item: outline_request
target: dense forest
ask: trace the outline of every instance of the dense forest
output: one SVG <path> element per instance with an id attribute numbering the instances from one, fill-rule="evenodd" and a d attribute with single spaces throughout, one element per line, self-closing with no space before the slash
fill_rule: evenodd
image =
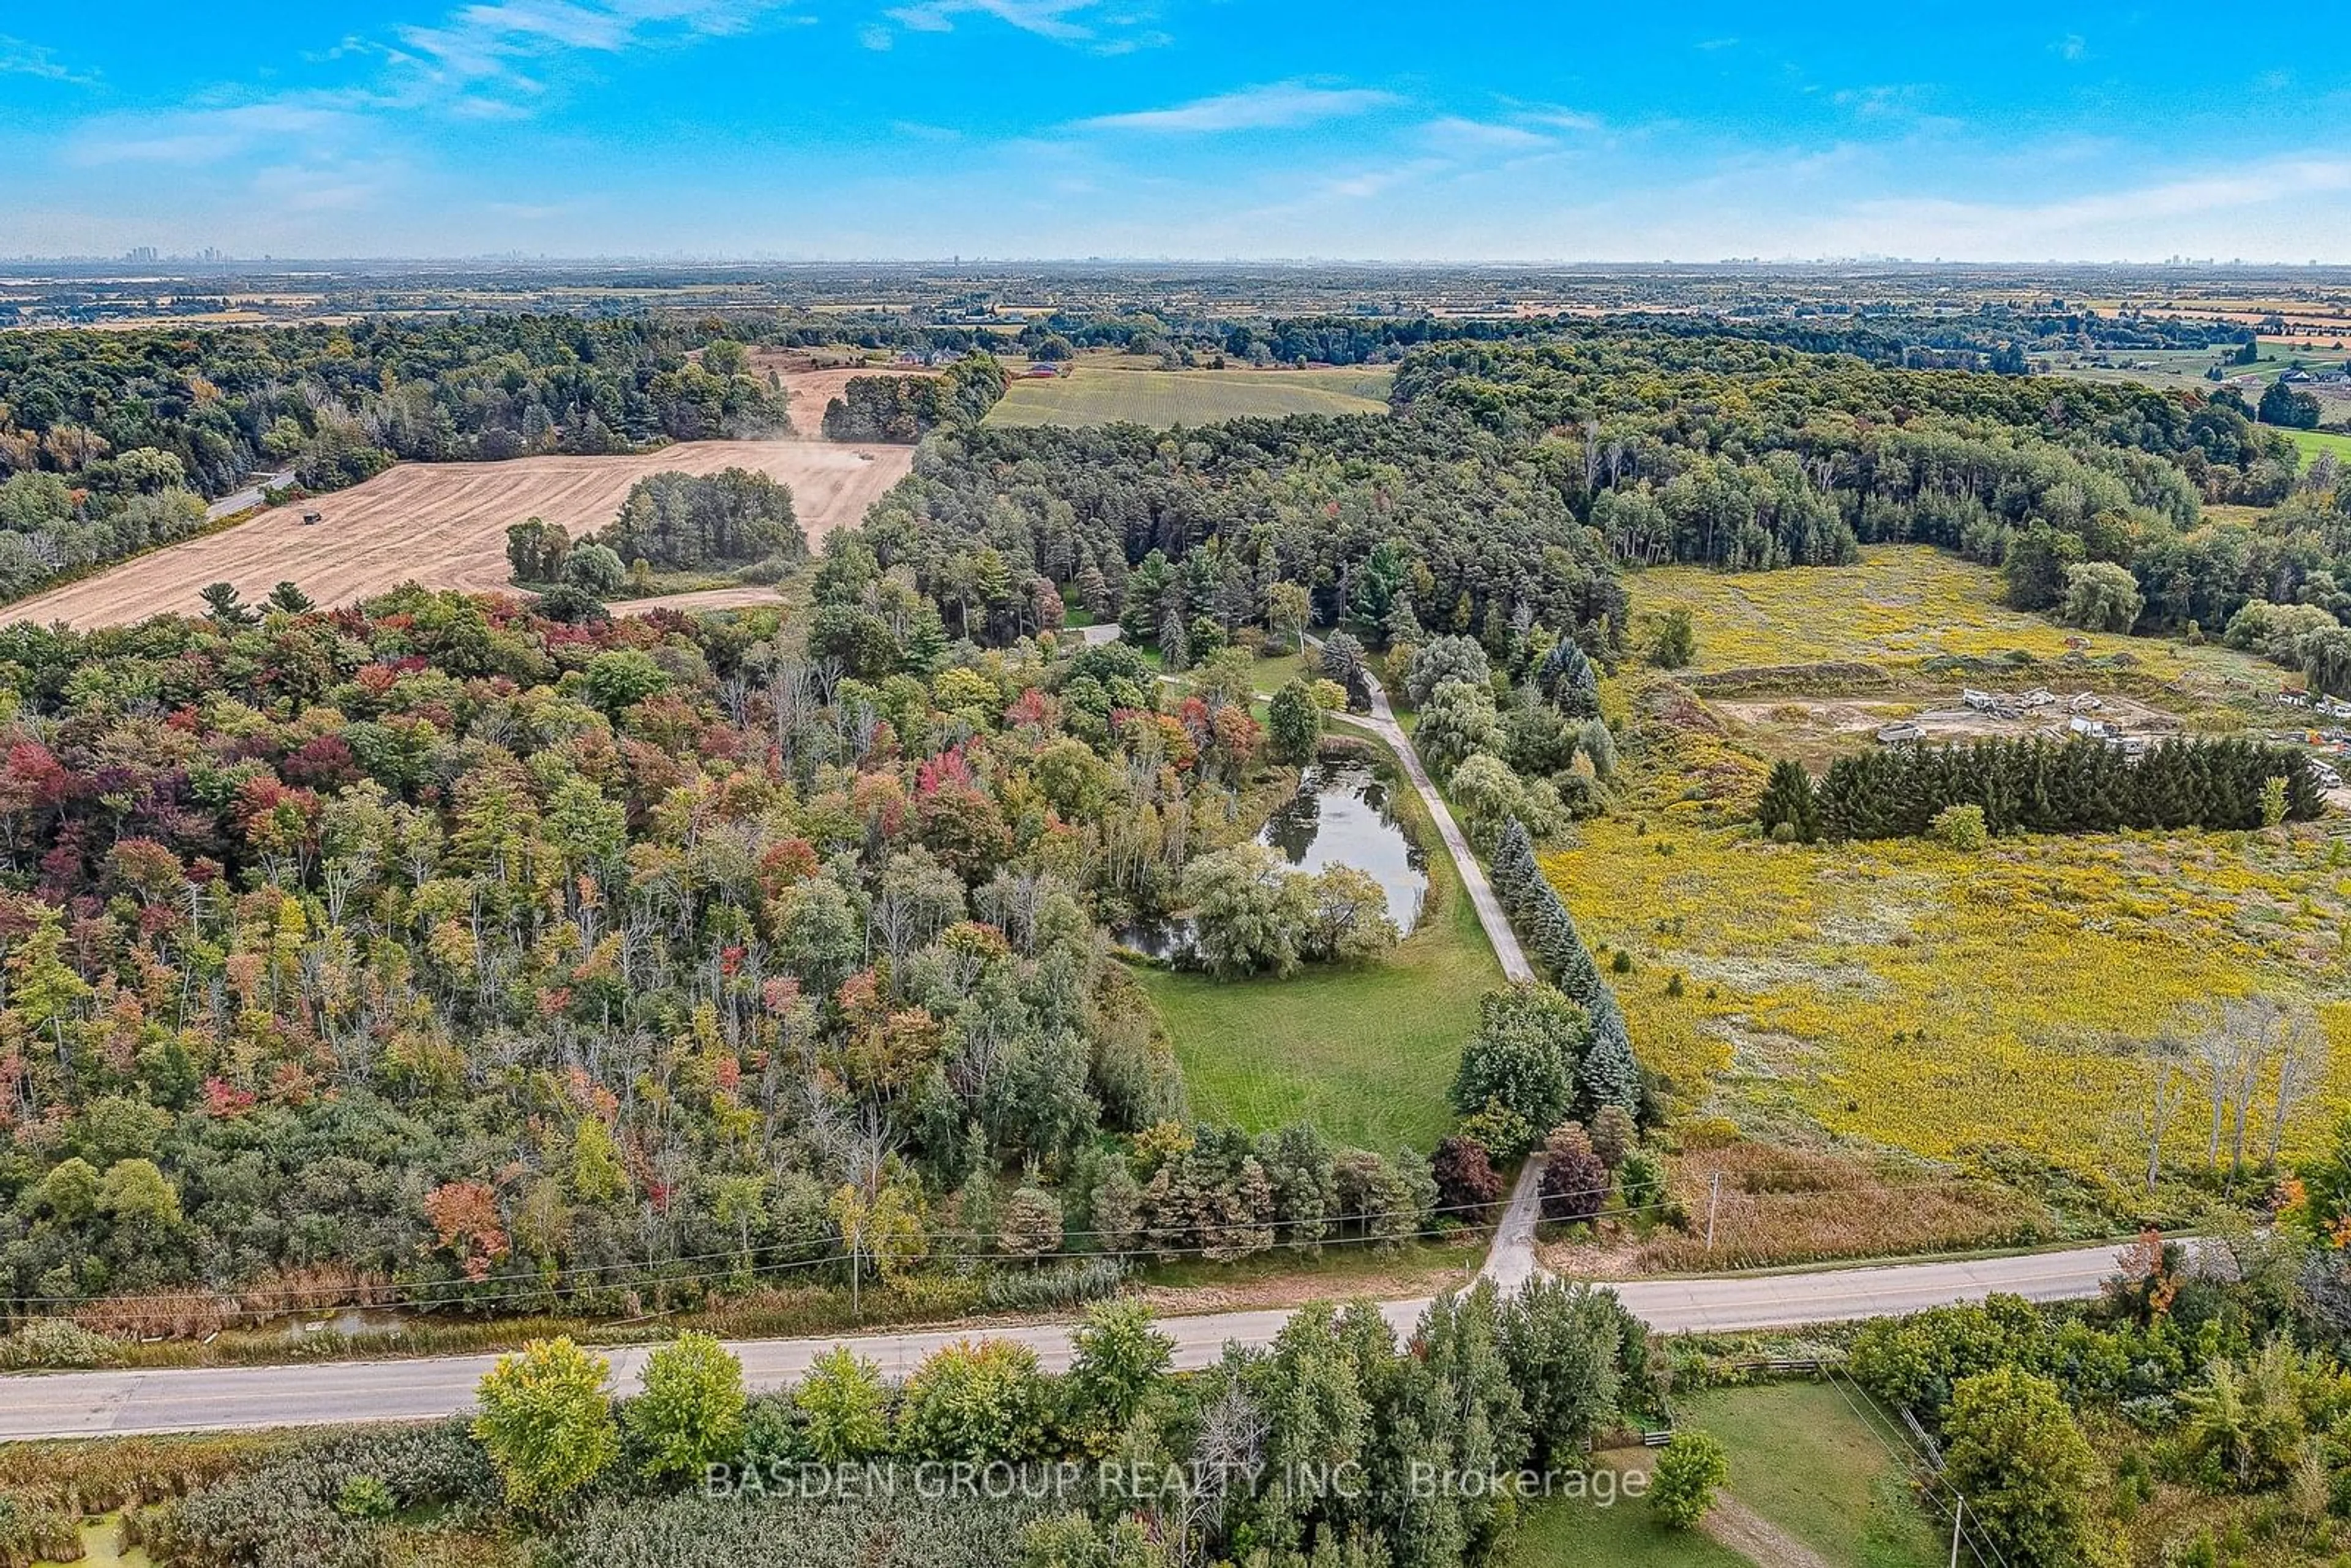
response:
<path id="1" fill-rule="evenodd" d="M 602 614 L 601 604 L 633 581 L 649 581 L 652 573 L 752 568 L 767 580 L 775 580 L 802 562 L 809 553 L 789 487 L 760 473 L 731 467 L 705 476 L 669 471 L 648 476 L 632 486 L 611 523 L 572 540 L 563 528 L 535 517 L 507 528 L 507 553 L 514 582 L 541 591 L 537 607 L 542 614 L 565 621 Z"/>
<path id="2" fill-rule="evenodd" d="M 498 459 L 540 451 L 609 452 L 667 441 L 769 434 L 789 428 L 781 400 L 743 371 L 740 352 L 707 351 L 725 339 L 716 326 L 501 314 L 470 319 L 364 320 L 343 326 L 108 333 L 35 332 L 0 338 L 0 474 L 43 470 L 74 475 L 107 456 L 147 447 L 176 456 L 198 494 L 225 495 L 258 467 L 289 465 L 315 489 L 350 482 L 396 460 Z"/>
<path id="3" fill-rule="evenodd" d="M 0 682 L 10 695 L 0 789 L 0 939 L 10 981 L 0 1019 L 0 1279 L 16 1312 L 193 1283 L 225 1292 L 255 1283 L 472 1305 L 686 1299 L 781 1270 L 824 1281 L 941 1269 L 965 1284 L 1060 1253 L 1237 1257 L 1270 1248 L 1404 1239 L 1494 1194 L 1446 1203 L 1422 1152 L 1338 1150 L 1304 1126 L 1256 1134 L 1185 1121 L 1182 1084 L 1109 951 L 1102 921 L 1197 895 L 1197 868 L 1254 828 L 1241 797 L 1293 787 L 1228 674 L 1166 700 L 1139 654 L 1112 647 L 1050 661 L 1036 643 L 857 677 L 778 638 L 773 619 L 551 622 L 504 601 L 406 590 L 360 611 L 270 610 L 79 635 L 18 626 L 0 632 Z M 1393 937 L 1377 884 L 1359 876 L 1318 890 L 1288 952 L 1316 956 L 1315 920 Z M 831 605 L 883 601 L 844 549 L 820 570 Z"/>
<path id="4" fill-rule="evenodd" d="M 877 506 L 866 530 L 883 566 L 906 565 L 957 632 L 991 644 L 1019 636 L 1024 628 L 1015 586 L 1034 577 L 1067 587 L 1093 615 L 1126 622 L 1133 635 L 1152 636 L 1175 621 L 1196 653 L 1272 616 L 1280 584 L 1305 590 L 1312 622 L 1362 622 L 1377 636 L 1419 641 L 1419 629 L 1473 632 L 1497 650 L 1538 626 L 1612 648 L 1623 639 L 1626 610 L 1614 568 L 1543 471 L 1541 454 L 1452 418 L 1301 418 L 1239 421 L 1168 434 L 1128 425 L 1090 430 L 987 428 L 941 438 L 918 455 L 914 475 Z"/>

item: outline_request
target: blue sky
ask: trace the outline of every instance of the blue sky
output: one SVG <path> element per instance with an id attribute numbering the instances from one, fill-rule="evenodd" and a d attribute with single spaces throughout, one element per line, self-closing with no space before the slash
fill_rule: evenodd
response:
<path id="1" fill-rule="evenodd" d="M 117 3 L 73 7 L 0 6 L 0 255 L 111 254 L 137 245 L 279 256 L 526 255 L 791 258 L 1102 256 L 1693 260 L 1880 254 L 1996 260 L 2219 257 L 2351 262 L 2351 65 L 2310 28 L 2223 24 L 2209 5 L 1441 4 L 1441 0 L 504 0 L 288 5 Z"/>

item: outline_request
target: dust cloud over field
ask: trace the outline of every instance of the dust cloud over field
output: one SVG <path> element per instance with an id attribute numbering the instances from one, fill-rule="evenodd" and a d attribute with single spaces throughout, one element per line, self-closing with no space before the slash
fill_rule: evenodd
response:
<path id="1" fill-rule="evenodd" d="M 509 588 L 505 529 L 533 516 L 562 526 L 575 538 L 609 522 L 635 480 L 659 471 L 710 473 L 733 465 L 761 471 L 790 486 L 799 520 L 813 544 L 835 528 L 858 523 L 870 505 L 909 472 L 913 448 L 875 444 L 841 444 L 805 440 L 686 443 L 645 455 L 620 456 L 539 456 L 498 463 L 399 465 L 360 486 L 261 514 L 247 523 L 141 557 L 96 576 L 0 610 L 0 621 L 66 622 L 78 628 L 130 622 L 163 612 L 196 612 L 202 586 L 225 579 L 251 601 L 289 579 L 323 606 L 353 602 L 412 580 L 434 587 L 488 592 Z M 303 510 L 324 515 L 316 527 L 301 523 Z"/>

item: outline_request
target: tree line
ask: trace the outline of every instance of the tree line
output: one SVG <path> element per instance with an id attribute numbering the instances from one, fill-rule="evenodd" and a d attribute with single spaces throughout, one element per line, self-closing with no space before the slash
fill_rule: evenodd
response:
<path id="1" fill-rule="evenodd" d="M 1974 808 L 1988 832 L 2100 832 L 2125 830 L 2245 830 L 2317 818 L 2325 804 L 2306 756 L 2296 748 L 2229 737 L 2167 737 L 2135 758 L 2101 738 L 2035 737 L 1941 746 L 1886 747 L 1837 758 L 1817 781 L 1801 764 L 1783 759 L 1771 769 L 1758 806 L 1758 824 L 1770 836 L 1801 841 L 1861 840 L 1927 834 L 1953 808 Z"/>

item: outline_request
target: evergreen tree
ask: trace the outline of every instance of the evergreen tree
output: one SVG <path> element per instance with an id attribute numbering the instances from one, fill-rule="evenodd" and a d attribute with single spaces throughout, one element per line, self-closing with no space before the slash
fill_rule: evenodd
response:
<path id="1" fill-rule="evenodd" d="M 1590 1040 L 1575 1071 L 1579 1111 L 1588 1117 L 1596 1116 L 1604 1107 L 1615 1107 L 1630 1116 L 1637 1116 L 1641 1097 L 1639 1071 L 1621 1012 L 1612 995 L 1603 987 L 1604 1004 L 1593 1009 Z"/>
<path id="2" fill-rule="evenodd" d="M 1759 807 L 1759 821 L 1766 835 L 1789 837 L 1798 842 L 1810 843 L 1818 840 L 1820 826 L 1811 776 L 1802 764 L 1792 758 L 1782 758 L 1771 769 Z"/>

